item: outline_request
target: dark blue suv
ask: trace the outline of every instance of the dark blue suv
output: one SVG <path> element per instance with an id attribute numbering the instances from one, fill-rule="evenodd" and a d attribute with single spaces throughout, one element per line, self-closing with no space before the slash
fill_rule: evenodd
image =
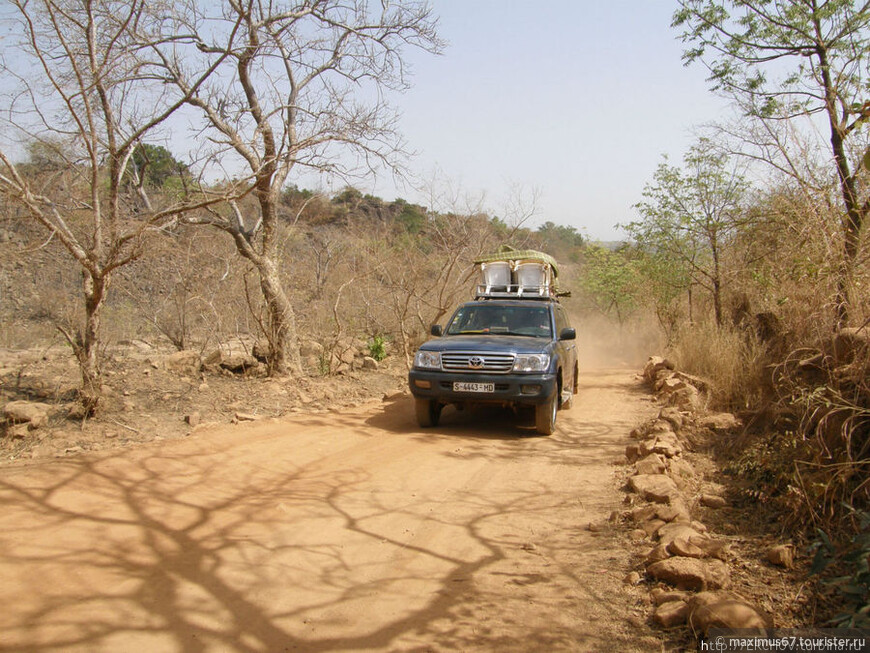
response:
<path id="1" fill-rule="evenodd" d="M 557 410 L 570 407 L 578 386 L 578 369 L 575 328 L 571 327 L 564 309 L 554 298 L 538 299 L 483 299 L 463 304 L 453 315 L 445 330 L 434 324 L 431 333 L 437 337 L 422 345 L 416 354 L 413 367 L 409 373 L 410 389 L 415 398 L 416 414 L 420 427 L 437 426 L 443 406 L 450 404 L 466 405 L 483 403 L 534 407 L 537 433 L 550 435 L 555 428 Z"/>

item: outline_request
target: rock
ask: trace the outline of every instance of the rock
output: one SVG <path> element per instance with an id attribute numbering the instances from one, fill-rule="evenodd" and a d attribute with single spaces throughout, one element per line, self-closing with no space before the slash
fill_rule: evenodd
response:
<path id="1" fill-rule="evenodd" d="M 695 633 L 703 633 L 705 637 L 711 628 L 745 629 L 762 629 L 771 628 L 773 624 L 769 616 L 742 600 L 733 598 L 727 598 L 695 607 L 691 606 L 688 621 Z"/>
<path id="2" fill-rule="evenodd" d="M 403 399 L 407 397 L 407 391 L 399 391 L 391 394 L 385 394 L 382 399 L 383 402 L 395 402 Z"/>
<path id="3" fill-rule="evenodd" d="M 692 480 L 695 476 L 695 471 L 691 464 L 681 458 L 673 458 L 668 461 L 670 475 L 676 479 L 687 481 Z"/>
<path id="4" fill-rule="evenodd" d="M 707 556 L 705 551 L 693 543 L 688 538 L 678 537 L 670 542 L 667 546 L 667 550 L 671 555 L 676 556 L 699 558 L 703 558 Z"/>
<path id="5" fill-rule="evenodd" d="M 623 583 L 634 586 L 640 584 L 642 578 L 640 574 L 636 571 L 632 571 L 623 578 Z"/>
<path id="6" fill-rule="evenodd" d="M 713 413 L 700 418 L 697 424 L 702 427 L 707 428 L 719 434 L 723 434 L 739 430 L 742 426 L 742 422 L 731 413 Z"/>
<path id="7" fill-rule="evenodd" d="M 636 463 L 636 474 L 663 474 L 666 470 L 666 466 L 664 460 L 657 453 L 651 453 Z"/>
<path id="8" fill-rule="evenodd" d="M 192 427 L 195 427 L 201 423 L 201 417 L 199 411 L 195 411 L 190 414 L 185 416 L 184 421 Z"/>
<path id="9" fill-rule="evenodd" d="M 674 586 L 679 589 L 699 591 L 701 590 L 726 588 L 730 583 L 730 574 L 727 566 L 720 560 L 703 560 L 695 558 L 677 557 L 673 557 L 651 564 L 647 569 L 648 573 L 658 580 Z"/>
<path id="10" fill-rule="evenodd" d="M 625 452 L 625 456 L 628 463 L 631 464 L 638 460 L 640 456 L 640 444 L 630 444 L 626 446 Z"/>
<path id="11" fill-rule="evenodd" d="M 649 438 L 642 441 L 638 444 L 638 458 L 644 458 L 652 453 L 657 441 L 656 438 Z"/>
<path id="12" fill-rule="evenodd" d="M 767 560 L 772 564 L 789 569 L 793 567 L 794 561 L 794 546 L 790 544 L 782 544 L 773 547 L 767 551 Z"/>
<path id="13" fill-rule="evenodd" d="M 703 506 L 716 509 L 728 506 L 727 500 L 720 496 L 709 494 L 702 494 L 698 502 Z"/>
<path id="14" fill-rule="evenodd" d="M 702 400 L 699 392 L 694 386 L 689 385 L 676 391 L 671 394 L 668 399 L 668 405 L 677 407 L 679 410 L 687 412 L 697 412 L 702 406 Z"/>
<path id="15" fill-rule="evenodd" d="M 668 602 L 675 601 L 683 601 L 687 602 L 694 596 L 692 593 L 678 590 L 670 590 L 662 588 L 654 588 L 650 593 L 650 598 L 655 605 L 661 605 Z"/>
<path id="16" fill-rule="evenodd" d="M 649 535 L 652 536 L 656 534 L 660 527 L 664 526 L 668 522 L 658 519 L 652 519 L 645 522 L 642 526 L 643 530 Z"/>
<path id="17" fill-rule="evenodd" d="M 644 474 L 632 476 L 629 480 L 629 484 L 631 488 L 645 499 L 659 503 L 670 503 L 672 498 L 678 498 L 679 492 L 673 481 L 668 477 L 662 474 Z"/>
<path id="18" fill-rule="evenodd" d="M 656 419 L 650 422 L 646 428 L 646 432 L 651 436 L 656 436 L 667 433 L 672 434 L 674 433 L 672 424 L 666 420 Z"/>
<path id="19" fill-rule="evenodd" d="M 682 451 L 682 447 L 676 435 L 671 431 L 666 431 L 658 434 L 654 445 L 652 449 L 652 453 L 657 453 L 669 458 L 677 457 Z"/>
<path id="20" fill-rule="evenodd" d="M 703 536 L 689 524 L 682 522 L 672 522 L 659 528 L 658 533 L 660 543 L 666 545 L 670 545 L 675 539 L 680 538 L 698 544 L 691 538 L 703 538 Z"/>
<path id="21" fill-rule="evenodd" d="M 608 522 L 612 523 L 616 523 L 620 521 L 621 515 L 620 511 L 616 510 L 612 510 L 608 518 Z"/>
<path id="22" fill-rule="evenodd" d="M 687 383 L 678 377 L 673 375 L 663 379 L 657 384 L 656 391 L 667 396 L 690 386 Z"/>
<path id="23" fill-rule="evenodd" d="M 667 559 L 671 557 L 666 545 L 659 544 L 648 552 L 644 561 L 647 566 Z"/>
<path id="24" fill-rule="evenodd" d="M 202 359 L 197 351 L 189 350 L 182 350 L 169 355 L 163 360 L 163 364 L 166 370 L 180 374 L 195 375 L 199 373 L 202 367 Z"/>
<path id="25" fill-rule="evenodd" d="M 629 532 L 629 537 L 632 541 L 637 542 L 645 540 L 648 536 L 646 532 L 642 529 L 635 529 Z"/>
<path id="26" fill-rule="evenodd" d="M 678 431 L 684 426 L 685 422 L 683 414 L 676 408 L 671 406 L 662 408 L 659 413 L 659 419 L 667 422 L 670 424 L 674 431 Z"/>
<path id="27" fill-rule="evenodd" d="M 31 435 L 30 423 L 26 422 L 25 423 L 13 424 L 6 428 L 6 436 L 12 439 L 24 439 Z"/>
<path id="28" fill-rule="evenodd" d="M 251 369 L 256 369 L 259 365 L 257 359 L 250 355 L 238 353 L 236 354 L 222 355 L 219 365 L 222 369 L 225 369 L 233 373 L 243 373 Z"/>
<path id="29" fill-rule="evenodd" d="M 671 504 L 666 506 L 662 505 L 658 506 L 656 512 L 656 516 L 666 522 L 687 522 L 691 521 L 690 513 L 682 500 L 676 500 Z"/>
<path id="30" fill-rule="evenodd" d="M 3 411 L 3 416 L 8 422 L 15 423 L 26 423 L 30 425 L 30 428 L 39 428 L 47 422 L 51 406 L 45 403 L 22 401 L 12 401 L 5 404 Z"/>
<path id="31" fill-rule="evenodd" d="M 367 370 L 379 370 L 379 364 L 374 358 L 369 356 L 364 356 L 362 364 L 362 369 Z"/>
<path id="32" fill-rule="evenodd" d="M 322 344 L 312 340 L 306 340 L 300 343 L 300 356 L 304 358 L 309 357 L 319 358 L 324 352 L 324 348 Z"/>
<path id="33" fill-rule="evenodd" d="M 657 506 L 651 505 L 646 505 L 630 510 L 630 516 L 633 521 L 640 523 L 645 522 L 657 516 Z"/>
<path id="34" fill-rule="evenodd" d="M 652 382 L 655 378 L 657 373 L 662 370 L 674 370 L 674 364 L 669 360 L 659 356 L 651 356 L 648 360 L 644 367 L 643 376 L 648 382 Z"/>
<path id="35" fill-rule="evenodd" d="M 703 550 L 708 557 L 715 558 L 725 561 L 730 550 L 730 544 L 724 540 L 714 539 L 703 535 L 689 536 L 689 542 Z"/>
<path id="36" fill-rule="evenodd" d="M 271 347 L 268 340 L 262 339 L 253 344 L 251 352 L 252 356 L 260 362 L 265 363 L 268 361 L 271 351 Z"/>
<path id="37" fill-rule="evenodd" d="M 256 421 L 262 418 L 261 416 L 249 413 L 239 412 L 235 412 L 235 419 L 239 421 Z"/>
<path id="38" fill-rule="evenodd" d="M 654 621 L 665 628 L 670 628 L 685 623 L 689 615 L 689 606 L 685 600 L 675 600 L 669 601 L 658 606 L 655 611 L 653 617 Z"/>

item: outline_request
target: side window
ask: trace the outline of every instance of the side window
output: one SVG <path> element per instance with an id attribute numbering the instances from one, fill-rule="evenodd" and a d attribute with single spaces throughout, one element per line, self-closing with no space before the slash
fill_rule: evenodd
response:
<path id="1" fill-rule="evenodd" d="M 555 311 L 556 337 L 557 335 L 557 338 L 564 328 L 568 327 L 569 325 L 568 321 L 563 308 L 559 304 L 554 305 Z"/>

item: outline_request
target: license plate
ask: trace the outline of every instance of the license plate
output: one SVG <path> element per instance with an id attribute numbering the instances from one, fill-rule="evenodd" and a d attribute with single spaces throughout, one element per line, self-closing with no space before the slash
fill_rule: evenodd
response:
<path id="1" fill-rule="evenodd" d="M 461 382 L 453 382 L 453 392 L 494 393 L 494 383 Z"/>

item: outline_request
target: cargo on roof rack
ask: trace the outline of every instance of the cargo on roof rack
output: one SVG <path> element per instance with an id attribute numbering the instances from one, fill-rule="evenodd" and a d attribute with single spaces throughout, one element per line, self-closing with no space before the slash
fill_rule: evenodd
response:
<path id="1" fill-rule="evenodd" d="M 534 250 L 517 250 L 508 246 L 502 246 L 496 254 L 478 258 L 474 263 L 480 267 L 482 277 L 475 294 L 476 298 L 513 298 L 532 299 L 553 298 L 557 296 L 556 279 L 558 272 L 555 260 L 547 254 Z"/>

